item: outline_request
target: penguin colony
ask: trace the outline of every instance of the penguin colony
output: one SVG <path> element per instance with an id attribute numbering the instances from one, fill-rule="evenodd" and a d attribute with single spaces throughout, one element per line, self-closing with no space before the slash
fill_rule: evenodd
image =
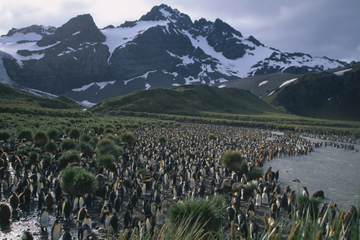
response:
<path id="1" fill-rule="evenodd" d="M 279 155 L 293 156 L 310 153 L 313 148 L 321 146 L 321 144 L 308 142 L 296 135 L 272 136 L 270 132 L 257 129 L 201 124 L 184 124 L 178 128 L 139 128 L 134 130 L 137 141 L 124 149 L 124 153 L 116 162 L 113 169 L 102 167 L 91 169 L 88 164 L 97 156 L 88 156 L 80 161 L 79 165 L 95 174 L 101 186 L 99 191 L 81 193 L 72 197 L 62 191 L 58 177 L 59 172 L 55 154 L 47 153 L 42 149 L 42 153 L 53 156 L 54 164 L 43 158 L 38 165 L 27 166 L 27 157 L 16 153 L 17 145 L 1 143 L 0 164 L 1 195 L 8 203 L 1 203 L 1 222 L 10 221 L 12 211 L 38 212 L 39 220 L 39 232 L 48 233 L 51 239 L 95 239 L 99 237 L 126 231 L 129 237 L 136 228 L 143 237 L 145 233 L 153 234 L 154 228 L 163 224 L 167 210 L 171 205 L 196 198 L 220 194 L 226 196 L 228 207 L 228 219 L 235 222 L 239 237 L 246 239 L 250 232 L 251 239 L 255 239 L 260 230 L 256 222 L 264 216 L 257 214 L 259 208 L 268 207 L 268 226 L 272 227 L 283 211 L 290 213 L 295 201 L 296 193 L 287 186 L 282 194 L 279 183 L 279 171 L 273 172 L 270 166 L 261 178 L 253 179 L 241 172 L 233 172 L 221 166 L 220 158 L 226 151 L 233 150 L 240 151 L 248 162 L 248 168 L 261 167 L 264 163 Z M 243 186 L 252 182 L 256 187 L 253 193 L 247 193 L 244 188 L 234 192 L 231 188 L 232 183 L 239 183 Z M 33 239 L 32 233 L 28 230 L 23 232 L 22 239 Z M 157 143 L 156 138 L 163 134 L 167 140 L 166 144 Z M 218 139 L 209 141 L 208 137 L 209 133 L 215 134 Z M 349 209 L 348 219 L 356 213 L 356 209 Z M 303 187 L 303 194 L 309 195 L 306 187 Z M 332 207 L 334 217 L 337 209 Z M 70 228 L 76 229 L 76 236 Z M 295 214 L 302 214 L 299 209 Z M 137 170 L 146 169 L 144 173 Z M 100 140 L 104 136 L 98 136 Z"/>

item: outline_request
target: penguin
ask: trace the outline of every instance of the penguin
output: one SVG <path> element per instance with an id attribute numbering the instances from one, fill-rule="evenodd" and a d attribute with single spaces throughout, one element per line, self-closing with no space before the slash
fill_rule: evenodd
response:
<path id="1" fill-rule="evenodd" d="M 262 198 L 259 192 L 257 192 L 255 200 L 255 205 L 257 208 L 261 207 L 262 202 Z"/>
<path id="2" fill-rule="evenodd" d="M 109 227 L 110 226 L 110 222 L 112 215 L 109 214 L 111 213 L 107 213 L 107 214 L 104 221 L 104 228 L 107 232 Z"/>
<path id="3" fill-rule="evenodd" d="M 159 205 L 158 208 L 156 215 L 156 225 L 161 225 L 163 224 L 163 220 L 164 216 L 163 212 L 161 208 L 161 205 Z"/>
<path id="4" fill-rule="evenodd" d="M 27 185 L 24 189 L 23 193 L 24 195 L 24 205 L 27 207 L 31 206 L 30 205 L 31 196 L 31 192 L 30 189 Z"/>
<path id="5" fill-rule="evenodd" d="M 51 240 L 59 240 L 61 236 L 61 225 L 58 218 L 54 221 L 54 223 L 51 230 Z"/>
<path id="6" fill-rule="evenodd" d="M 125 213 L 124 220 L 124 224 L 125 228 L 127 228 L 131 226 L 131 221 L 132 223 L 131 217 L 131 213 L 129 208 L 128 207 Z"/>
<path id="7" fill-rule="evenodd" d="M 86 215 L 88 215 L 87 209 L 84 207 L 82 208 L 78 211 L 77 218 L 77 222 L 82 223 L 83 223 L 84 218 L 85 220 Z"/>
<path id="8" fill-rule="evenodd" d="M 248 218 L 249 222 L 254 221 L 255 221 L 255 212 L 252 210 L 251 209 L 248 213 Z"/>
<path id="9" fill-rule="evenodd" d="M 85 202 L 84 201 L 83 195 L 80 195 L 79 199 L 78 206 L 80 209 L 84 207 Z"/>
<path id="10" fill-rule="evenodd" d="M 161 206 L 163 210 L 163 212 L 167 212 L 167 207 L 168 205 L 166 196 L 164 196 L 164 198 L 161 204 Z"/>
<path id="11" fill-rule="evenodd" d="M 119 213 L 117 212 L 121 211 L 122 204 L 122 200 L 120 196 L 117 196 L 114 202 L 114 206 L 115 212 Z"/>
<path id="12" fill-rule="evenodd" d="M 0 206 L 0 222 L 2 223 L 6 223 L 10 222 L 11 216 L 12 216 L 12 212 L 10 206 L 6 203 L 1 203 Z"/>
<path id="13" fill-rule="evenodd" d="M 43 207 L 45 203 L 45 198 L 43 188 L 41 189 L 40 190 L 38 194 L 38 208 L 39 210 L 43 209 Z"/>
<path id="14" fill-rule="evenodd" d="M 91 233 L 91 229 L 88 224 L 84 224 L 79 228 L 78 233 L 78 239 L 81 240 L 85 240 L 89 233 L 90 235 Z"/>
<path id="15" fill-rule="evenodd" d="M 251 229 L 249 229 L 250 235 L 250 239 L 253 240 L 257 239 L 258 229 L 257 225 L 256 225 L 255 221 L 251 221 L 250 224 L 249 228 Z"/>
<path id="16" fill-rule="evenodd" d="M 227 210 L 228 212 L 228 218 L 230 222 L 234 220 L 236 216 L 237 216 L 236 211 L 235 205 L 231 205 L 233 206 L 229 206 Z"/>
<path id="17" fill-rule="evenodd" d="M 71 202 L 67 199 L 63 202 L 63 209 L 64 215 L 66 220 L 70 220 L 70 215 L 72 210 L 72 206 Z"/>
<path id="18" fill-rule="evenodd" d="M 29 230 L 28 228 L 28 230 L 23 232 L 22 237 L 21 239 L 24 240 L 33 240 L 34 239 L 32 234 Z"/>
<path id="19" fill-rule="evenodd" d="M 87 225 L 89 226 L 90 231 L 89 234 L 91 232 L 92 228 L 92 222 L 88 214 L 87 214 L 84 219 L 82 225 L 82 226 Z"/>
<path id="20" fill-rule="evenodd" d="M 303 194 L 301 195 L 309 197 L 309 193 L 306 186 L 303 186 Z"/>
<path id="21" fill-rule="evenodd" d="M 50 192 L 49 191 L 45 197 L 45 202 L 47 209 L 51 210 L 54 204 L 54 198 Z"/>
<path id="22" fill-rule="evenodd" d="M 62 193 L 63 195 L 62 189 L 59 183 L 56 183 L 55 192 L 55 198 L 56 202 L 59 202 L 61 198 Z"/>
<path id="23" fill-rule="evenodd" d="M 18 208 L 19 204 L 19 198 L 15 192 L 9 197 L 9 202 L 12 209 L 12 210 L 16 210 Z"/>
<path id="24" fill-rule="evenodd" d="M 46 207 L 44 207 L 40 218 L 40 224 L 41 230 L 42 232 L 46 232 L 47 230 L 48 225 L 49 227 L 49 220 L 50 222 L 49 213 L 47 211 Z"/>
<path id="25" fill-rule="evenodd" d="M 76 211 L 78 207 L 79 199 L 78 195 L 74 198 L 73 202 L 73 206 L 72 211 L 75 212 Z"/>
<path id="26" fill-rule="evenodd" d="M 117 234 L 118 228 L 118 221 L 119 221 L 116 213 L 115 213 L 111 216 L 110 221 L 110 226 L 111 226 L 114 233 Z"/>
<path id="27" fill-rule="evenodd" d="M 246 190 L 247 189 L 243 188 L 241 190 L 241 200 L 242 200 L 246 201 L 247 199 L 247 195 Z"/>

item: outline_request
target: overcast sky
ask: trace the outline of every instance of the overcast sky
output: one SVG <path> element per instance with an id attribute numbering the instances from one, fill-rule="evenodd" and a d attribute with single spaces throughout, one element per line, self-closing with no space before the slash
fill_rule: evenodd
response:
<path id="1" fill-rule="evenodd" d="M 26 27 L 34 24 L 59 27 L 75 16 L 88 13 L 92 15 L 97 26 L 102 28 L 110 24 L 118 26 L 125 21 L 132 21 L 137 20 L 143 15 L 150 11 L 153 6 L 164 3 L 191 17 L 192 21 L 202 18 L 212 21 L 218 18 L 229 24 L 245 36 L 252 35 L 265 45 L 276 48 L 284 52 L 301 52 L 310 54 L 314 56 L 324 56 L 349 62 L 353 60 L 360 61 L 360 0 L 230 0 L 116 0 L 56 0 L 52 1 L 46 0 L 0 0 L 0 35 L 6 34 L 12 27 L 19 28 Z"/>

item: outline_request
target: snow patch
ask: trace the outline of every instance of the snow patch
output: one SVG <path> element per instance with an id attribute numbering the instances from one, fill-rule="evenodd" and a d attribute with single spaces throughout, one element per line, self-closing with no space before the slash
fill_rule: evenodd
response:
<path id="1" fill-rule="evenodd" d="M 86 107 L 91 107 L 95 105 L 95 103 L 92 103 L 86 100 L 82 101 L 77 103 L 79 104 Z"/>
<path id="2" fill-rule="evenodd" d="M 226 84 L 219 85 L 218 88 L 224 88 L 229 84 L 224 83 Z"/>
<path id="3" fill-rule="evenodd" d="M 345 70 L 334 72 L 334 74 L 337 74 L 335 75 L 340 76 L 344 74 L 345 72 L 353 70 L 351 69 L 345 69 Z"/>
<path id="4" fill-rule="evenodd" d="M 72 89 L 72 91 L 81 92 L 79 91 L 84 91 L 91 87 L 92 86 L 96 86 L 101 88 L 99 90 L 103 89 L 106 85 L 110 84 L 114 84 L 116 82 L 114 81 L 110 81 L 106 82 L 95 82 L 82 86 L 84 87 Z"/>
<path id="5" fill-rule="evenodd" d="M 173 83 L 172 86 L 176 86 L 177 87 L 181 86 L 181 84 L 175 83 Z"/>
<path id="6" fill-rule="evenodd" d="M 289 83 L 293 82 L 297 80 L 297 78 L 293 78 L 295 79 L 291 79 L 284 82 L 278 87 L 281 88 L 286 85 L 291 84 Z"/>
<path id="7" fill-rule="evenodd" d="M 125 85 L 129 82 L 133 80 L 138 78 L 142 78 L 147 79 L 149 73 L 154 73 L 158 71 L 156 70 L 152 70 L 154 71 L 150 71 L 140 76 L 135 77 L 131 79 L 125 80 L 124 81 L 124 85 Z"/>
<path id="8" fill-rule="evenodd" d="M 150 84 L 146 83 L 145 86 L 146 90 L 147 90 L 152 86 Z"/>
<path id="9" fill-rule="evenodd" d="M 276 90 L 272 91 L 269 95 L 268 93 L 268 96 L 272 95 L 275 91 Z"/>
<path id="10" fill-rule="evenodd" d="M 260 87 L 261 86 L 269 82 L 267 81 L 269 80 L 266 80 L 260 83 L 259 84 L 258 86 Z"/>
<path id="11" fill-rule="evenodd" d="M 80 33 L 80 31 L 76 32 L 72 34 L 74 36 Z"/>
<path id="12" fill-rule="evenodd" d="M 110 59 L 113 53 L 117 47 L 121 47 L 125 46 L 126 43 L 128 43 L 133 40 L 140 34 L 144 31 L 152 27 L 157 26 L 166 26 L 170 22 L 168 21 L 137 21 L 135 26 L 131 27 L 124 27 L 112 28 L 114 29 L 109 28 L 101 30 L 101 31 L 106 37 L 106 41 L 103 43 L 109 47 L 109 49 L 110 55 L 108 59 L 108 64 L 110 63 Z"/>

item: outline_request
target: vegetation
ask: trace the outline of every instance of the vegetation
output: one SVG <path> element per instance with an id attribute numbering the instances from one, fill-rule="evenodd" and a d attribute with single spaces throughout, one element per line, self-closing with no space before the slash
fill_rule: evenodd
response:
<path id="1" fill-rule="evenodd" d="M 241 171 L 244 173 L 247 173 L 247 164 L 245 159 L 243 158 L 241 153 L 237 151 L 228 151 L 221 157 L 221 161 L 223 166 L 230 169 L 231 171 L 235 171 L 236 172 L 240 170 Z"/>
<path id="2" fill-rule="evenodd" d="M 162 144 L 166 143 L 166 137 L 162 135 L 161 135 L 157 138 L 157 142 L 159 143 L 163 143 Z"/>
<path id="3" fill-rule="evenodd" d="M 125 142 L 130 145 L 136 141 L 134 140 L 136 140 L 134 135 L 133 134 L 129 132 L 126 132 L 122 134 L 121 133 L 120 137 L 123 142 Z"/>
<path id="4" fill-rule="evenodd" d="M 77 148 L 77 145 L 75 141 L 74 143 L 74 141 L 70 139 L 67 139 L 61 142 L 61 149 L 64 153 L 65 152 L 69 150 L 72 150 Z"/>
<path id="5" fill-rule="evenodd" d="M 108 154 L 106 155 L 102 155 L 97 158 L 96 163 L 97 161 L 97 166 L 104 166 L 108 168 L 110 168 L 114 166 L 115 161 L 115 157 L 112 155 Z"/>
<path id="6" fill-rule="evenodd" d="M 0 140 L 6 140 L 10 138 L 11 136 L 9 132 L 5 131 L 0 131 Z"/>
<path id="7" fill-rule="evenodd" d="M 111 155 L 116 159 L 121 155 L 123 151 L 121 147 L 116 146 L 116 145 L 111 139 L 105 138 L 98 142 L 97 147 L 96 149 L 99 155 Z"/>
<path id="8" fill-rule="evenodd" d="M 48 152 L 53 152 L 57 150 L 58 149 L 58 145 L 54 142 L 50 141 L 46 143 L 45 146 L 45 150 Z"/>
<path id="9" fill-rule="evenodd" d="M 17 135 L 17 138 L 20 139 L 26 139 L 28 141 L 32 141 L 33 139 L 33 134 L 31 130 L 29 129 L 21 129 Z"/>
<path id="10" fill-rule="evenodd" d="M 226 212 L 226 208 L 223 203 L 226 200 L 221 196 L 210 197 L 207 201 L 206 198 L 197 199 L 190 201 L 185 201 L 184 204 L 177 204 L 171 207 L 167 216 L 168 220 L 170 224 L 170 228 L 174 229 L 178 229 L 182 224 L 186 223 L 190 226 L 201 226 L 202 236 L 206 234 L 212 233 L 214 234 L 220 230 L 222 225 L 225 220 Z M 186 236 L 192 231 L 192 228 L 187 228 L 183 234 Z"/>
<path id="11" fill-rule="evenodd" d="M 209 134 L 208 138 L 211 142 L 211 140 L 216 140 L 217 138 L 215 135 L 211 134 Z"/>
<path id="12" fill-rule="evenodd" d="M 258 167 L 254 167 L 247 173 L 249 174 L 251 179 L 254 179 L 259 178 L 263 176 L 263 172 L 262 168 Z"/>
<path id="13" fill-rule="evenodd" d="M 35 144 L 39 146 L 43 146 L 47 143 L 48 137 L 45 131 L 40 130 L 36 132 L 34 137 L 35 143 Z"/>
<path id="14" fill-rule="evenodd" d="M 34 151 L 30 153 L 28 160 L 28 164 L 31 165 L 35 165 L 39 162 L 38 161 L 39 156 L 37 152 Z"/>
<path id="15" fill-rule="evenodd" d="M 69 136 L 70 138 L 75 140 L 78 139 L 79 139 L 81 133 L 80 132 L 77 128 L 74 128 L 69 131 Z"/>
<path id="16" fill-rule="evenodd" d="M 70 167 L 65 168 L 61 174 L 60 176 L 60 180 L 61 186 L 64 192 L 68 193 L 70 196 L 74 196 L 79 193 L 84 193 L 94 191 L 94 189 L 97 189 L 97 182 L 94 174 L 91 173 L 80 167 L 74 167 L 68 166 Z"/>
<path id="17" fill-rule="evenodd" d="M 58 159 L 59 163 L 59 168 L 62 169 L 68 166 L 68 164 L 73 163 L 78 163 L 80 159 L 80 155 L 78 151 L 72 150 L 74 151 L 70 151 L 66 152 Z"/>

